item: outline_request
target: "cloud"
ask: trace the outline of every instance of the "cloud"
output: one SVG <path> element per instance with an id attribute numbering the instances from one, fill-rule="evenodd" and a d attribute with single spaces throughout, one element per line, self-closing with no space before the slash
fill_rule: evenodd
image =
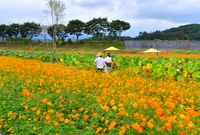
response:
<path id="1" fill-rule="evenodd" d="M 177 27 L 181 25 L 200 22 L 200 5 L 199 0 L 145 0 L 60 0 L 65 3 L 66 7 L 65 14 L 63 21 L 66 26 L 70 20 L 74 19 L 78 19 L 86 22 L 94 18 L 103 17 L 107 17 L 108 21 L 116 20 L 117 19 L 125 21 L 131 23 L 131 29 L 121 34 L 126 35 L 134 36 L 138 35 L 139 31 L 144 31 L 149 32 L 157 30 L 164 30 L 173 27 Z M 47 9 L 46 3 L 50 0 L 0 0 L 0 7 L 1 17 L 0 24 L 16 23 L 33 22 L 40 23 L 45 24 L 45 23 L 49 24 L 46 18 L 42 17 L 45 15 L 43 10 Z"/>

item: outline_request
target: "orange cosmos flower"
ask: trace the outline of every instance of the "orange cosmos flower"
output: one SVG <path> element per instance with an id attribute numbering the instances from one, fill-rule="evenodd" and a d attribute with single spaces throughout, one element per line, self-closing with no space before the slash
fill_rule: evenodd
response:
<path id="1" fill-rule="evenodd" d="M 37 108 L 36 107 L 32 107 L 32 111 L 36 111 Z"/>
<path id="2" fill-rule="evenodd" d="M 42 103 L 47 103 L 48 101 L 48 99 L 44 98 L 42 99 Z"/>
<path id="3" fill-rule="evenodd" d="M 179 135 L 186 135 L 186 133 L 182 131 L 181 132 L 180 130 Z"/>
<path id="4" fill-rule="evenodd" d="M 185 123 L 189 124 L 190 122 L 190 117 L 188 116 L 186 116 L 184 120 L 185 122 Z"/>
<path id="5" fill-rule="evenodd" d="M 154 127 L 153 123 L 149 122 L 147 122 L 147 126 L 151 129 Z"/>
<path id="6" fill-rule="evenodd" d="M 102 127 L 98 127 L 96 130 L 96 134 L 97 133 L 103 129 Z"/>
<path id="7" fill-rule="evenodd" d="M 51 106 L 52 104 L 53 103 L 49 101 L 48 100 L 47 105 Z"/>
<path id="8" fill-rule="evenodd" d="M 87 115 L 85 115 L 83 116 L 85 120 L 88 120 L 89 118 L 89 116 Z"/>
<path id="9" fill-rule="evenodd" d="M 94 124 L 89 127 L 94 128 L 96 127 L 96 126 Z"/>
<path id="10" fill-rule="evenodd" d="M 14 127 L 10 127 L 8 130 L 9 133 L 13 128 Z"/>
<path id="11" fill-rule="evenodd" d="M 74 121 L 70 121 L 70 124 L 75 124 L 75 122 Z"/>
<path id="12" fill-rule="evenodd" d="M 134 102 L 133 105 L 134 108 L 136 109 L 138 107 L 137 103 Z"/>
<path id="13" fill-rule="evenodd" d="M 85 109 L 82 107 L 78 109 L 80 110 L 78 111 L 82 111 L 81 112 Z"/>
<path id="14" fill-rule="evenodd" d="M 49 109 L 48 112 L 53 114 L 54 112 L 54 110 L 53 109 Z"/>
<path id="15" fill-rule="evenodd" d="M 131 125 L 133 129 L 138 130 L 140 127 L 141 126 L 137 123 L 135 123 Z"/>
<path id="16" fill-rule="evenodd" d="M 50 120 L 50 118 L 51 118 L 49 114 L 46 115 L 46 120 Z"/>
<path id="17" fill-rule="evenodd" d="M 60 94 L 61 93 L 61 89 L 55 91 L 57 92 L 55 93 Z"/>
<path id="18" fill-rule="evenodd" d="M 56 121 L 54 121 L 54 126 L 58 126 L 60 124 Z"/>
<path id="19" fill-rule="evenodd" d="M 167 129 L 168 130 L 172 128 L 172 127 L 171 123 L 167 122 L 166 124 L 165 122 L 164 129 Z"/>
<path id="20" fill-rule="evenodd" d="M 111 101 L 110 99 L 110 104 L 112 107 L 115 103 L 115 100 L 113 99 Z"/>
<path id="21" fill-rule="evenodd" d="M 61 96 L 59 96 L 59 99 L 62 100 L 64 98 Z"/>
<path id="22" fill-rule="evenodd" d="M 162 116 L 164 116 L 164 110 L 161 108 L 157 108 L 156 111 L 157 115 Z"/>
<path id="23" fill-rule="evenodd" d="M 117 122 L 113 121 L 112 123 L 111 121 L 109 128 L 107 129 L 111 129 L 110 130 L 114 128 L 116 126 Z"/>
<path id="24" fill-rule="evenodd" d="M 40 109 L 39 109 L 36 111 L 36 115 L 39 115 L 40 113 Z"/>
<path id="25" fill-rule="evenodd" d="M 98 116 L 98 113 L 93 113 L 93 116 L 96 117 Z"/>
<path id="26" fill-rule="evenodd" d="M 7 115 L 10 116 L 13 114 L 12 110 L 11 112 L 10 110 Z"/>
<path id="27" fill-rule="evenodd" d="M 64 120 L 64 118 L 59 118 L 59 121 L 63 122 Z"/>
<path id="28" fill-rule="evenodd" d="M 69 119 L 65 119 L 64 122 L 65 123 L 67 124 L 71 121 Z"/>

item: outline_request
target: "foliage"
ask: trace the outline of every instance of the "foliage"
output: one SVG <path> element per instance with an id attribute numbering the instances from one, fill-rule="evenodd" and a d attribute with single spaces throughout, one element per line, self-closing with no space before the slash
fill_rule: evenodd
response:
<path id="1" fill-rule="evenodd" d="M 97 41 L 99 40 L 100 36 L 101 36 L 103 40 L 103 35 L 105 35 L 108 30 L 108 26 L 109 24 L 107 18 L 103 18 L 99 17 L 100 18 L 94 18 L 91 20 L 87 22 L 86 21 L 86 26 L 85 33 L 87 33 L 87 34 L 95 36 Z"/>
<path id="2" fill-rule="evenodd" d="M 173 28 L 167 29 L 163 31 L 155 30 L 157 31 L 148 33 L 144 31 L 145 32 L 140 32 L 138 36 L 137 35 L 135 39 L 150 40 L 152 40 L 156 38 L 162 40 L 200 40 L 199 32 L 200 30 L 200 24 L 188 24 L 190 25 L 185 25 L 177 27 L 178 28 Z"/>
<path id="3" fill-rule="evenodd" d="M 113 34 L 116 34 L 114 33 L 118 34 L 119 38 L 120 41 L 120 37 L 122 32 L 127 30 L 130 29 L 130 24 L 127 22 L 119 20 L 113 20 L 109 25 L 109 32 Z"/>
<path id="4" fill-rule="evenodd" d="M 163 79 L 165 78 L 177 80 L 188 80 L 192 79 L 198 81 L 196 82 L 200 82 L 200 78 L 198 77 L 200 68 L 199 65 L 199 58 L 182 58 L 177 56 L 171 57 L 167 57 L 165 58 L 161 56 L 154 58 L 146 58 L 138 56 L 129 57 L 119 56 L 113 55 L 112 57 L 114 62 L 117 64 L 118 68 L 117 70 L 120 70 L 131 69 L 141 76 L 153 78 L 158 79 Z M 56 56 L 60 64 L 64 65 L 65 66 L 71 66 L 76 67 L 80 69 L 85 69 L 87 70 L 91 68 L 91 65 L 94 65 L 94 62 L 95 54 L 85 54 L 83 53 L 75 54 L 57 53 Z M 0 55 L 8 56 L 6 55 L 8 55 L 19 58 L 25 58 L 41 60 L 45 62 L 50 62 L 51 58 L 51 55 L 47 53 L 43 52 L 31 52 L 23 51 L 25 52 L 15 51 L 0 51 Z"/>
<path id="5" fill-rule="evenodd" d="M 3 42 L 4 40 L 7 36 L 6 30 L 7 26 L 5 24 L 1 24 L 0 27 L 0 38 L 2 38 Z"/>
<path id="6" fill-rule="evenodd" d="M 76 39 L 77 43 L 79 39 L 79 36 L 83 35 L 83 33 L 85 29 L 85 23 L 80 20 L 76 19 L 77 20 L 73 20 L 69 21 L 68 26 L 67 24 L 67 28 L 70 34 L 72 35 L 76 35 L 77 41 Z"/>
<path id="7" fill-rule="evenodd" d="M 109 74 L 99 73 L 89 63 L 90 69 L 86 70 L 70 67 L 65 67 L 57 64 L 43 63 L 37 60 L 31 60 L 1 56 L 0 71 L 0 98 L 1 102 L 0 107 L 0 130 L 6 134 L 35 134 L 62 135 L 67 134 L 71 135 L 78 134 L 86 134 L 90 135 L 103 134 L 135 135 L 140 134 L 160 134 L 164 135 L 166 134 L 181 135 L 190 134 L 197 135 L 200 133 L 199 124 L 200 117 L 199 98 L 199 92 L 200 84 L 192 80 L 184 81 L 176 81 L 170 78 L 156 79 L 136 75 L 136 70 L 129 68 L 114 71 Z M 143 65 L 147 63 L 146 68 L 149 69 L 153 68 L 154 59 L 144 59 L 137 56 L 133 62 L 139 65 Z M 83 62 L 79 63 L 78 55 L 66 54 L 66 58 L 74 62 L 81 66 Z M 35 52 L 30 53 L 26 52 L 22 53 L 18 52 L 14 52 L 13 56 L 27 54 L 37 57 Z M 170 64 L 161 61 L 164 59 L 158 59 L 159 62 L 168 68 Z M 168 60 L 174 64 L 177 59 L 171 58 Z M 80 55 L 83 61 L 85 55 Z M 126 60 L 123 64 L 129 64 Z M 187 65 L 183 67 L 188 68 Z"/>
<path id="8" fill-rule="evenodd" d="M 38 36 L 41 32 L 40 24 L 37 24 L 33 22 L 26 22 L 22 25 L 20 25 L 20 34 L 22 38 L 29 38 L 31 40 L 33 36 Z"/>
<path id="9" fill-rule="evenodd" d="M 63 40 L 64 41 L 66 37 L 67 37 L 69 32 L 68 31 L 66 27 L 67 26 L 65 26 L 61 24 L 57 25 L 56 29 L 57 27 L 56 32 L 56 38 L 59 40 Z M 47 32 L 53 39 L 53 35 L 54 27 L 56 26 L 49 26 L 47 30 Z"/>

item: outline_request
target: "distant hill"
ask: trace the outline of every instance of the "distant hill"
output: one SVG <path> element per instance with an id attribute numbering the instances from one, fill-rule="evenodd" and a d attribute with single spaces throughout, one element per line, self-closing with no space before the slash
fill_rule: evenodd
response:
<path id="1" fill-rule="evenodd" d="M 145 32 L 140 32 L 139 35 L 134 38 L 134 39 L 139 40 L 200 40 L 200 24 L 190 24 L 188 25 L 184 25 L 174 28 L 167 29 L 163 31 L 160 31 L 158 30 L 154 32 L 148 33 L 144 31 Z"/>

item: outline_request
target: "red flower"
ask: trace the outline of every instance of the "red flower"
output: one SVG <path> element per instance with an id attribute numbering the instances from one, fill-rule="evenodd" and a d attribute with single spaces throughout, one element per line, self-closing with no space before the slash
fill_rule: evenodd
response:
<path id="1" fill-rule="evenodd" d="M 182 131 L 181 132 L 180 130 L 179 135 L 186 135 L 186 133 Z"/>
<path id="2" fill-rule="evenodd" d="M 29 51 L 32 51 L 33 50 L 32 46 L 30 46 Z"/>

